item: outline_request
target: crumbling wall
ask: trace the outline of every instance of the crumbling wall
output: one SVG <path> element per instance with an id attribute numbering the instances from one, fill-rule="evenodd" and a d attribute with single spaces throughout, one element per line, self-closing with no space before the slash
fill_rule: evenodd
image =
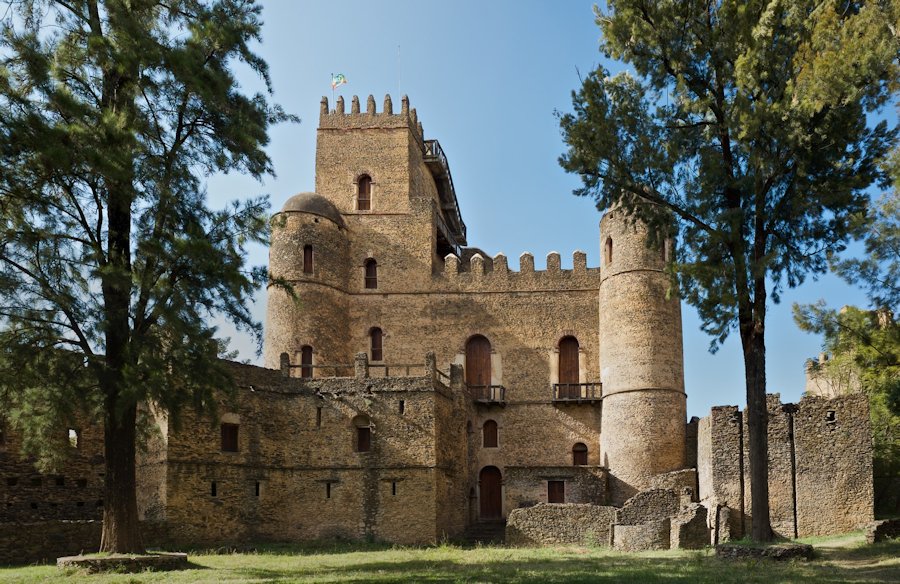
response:
<path id="1" fill-rule="evenodd" d="M 512 545 L 542 545 L 566 543 L 588 545 L 608 545 L 611 525 L 615 516 L 616 508 L 612 507 L 587 504 L 550 504 L 540 503 L 530 507 L 514 509 L 508 516 L 506 531 L 506 543 Z"/>

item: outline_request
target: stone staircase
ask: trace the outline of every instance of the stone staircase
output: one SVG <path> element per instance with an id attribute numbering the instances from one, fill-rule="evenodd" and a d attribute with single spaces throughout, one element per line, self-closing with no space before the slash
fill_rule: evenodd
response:
<path id="1" fill-rule="evenodd" d="M 470 545 L 483 544 L 503 544 L 505 541 L 505 536 L 506 520 L 505 519 L 493 520 L 479 521 L 470 525 L 463 534 L 462 540 Z"/>

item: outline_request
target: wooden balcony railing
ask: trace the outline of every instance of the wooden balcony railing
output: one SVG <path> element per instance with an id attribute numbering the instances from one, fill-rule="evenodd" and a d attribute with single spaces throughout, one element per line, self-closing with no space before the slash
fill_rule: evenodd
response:
<path id="1" fill-rule="evenodd" d="M 506 402 L 505 395 L 505 387 L 501 385 L 479 385 L 481 386 L 468 385 L 467 388 L 473 400 L 479 403 L 494 404 L 503 404 Z"/>
<path id="2" fill-rule="evenodd" d="M 575 403 L 582 402 L 599 402 L 602 398 L 602 387 L 601 383 L 565 383 L 561 384 L 557 383 L 552 385 L 552 401 L 557 402 Z"/>

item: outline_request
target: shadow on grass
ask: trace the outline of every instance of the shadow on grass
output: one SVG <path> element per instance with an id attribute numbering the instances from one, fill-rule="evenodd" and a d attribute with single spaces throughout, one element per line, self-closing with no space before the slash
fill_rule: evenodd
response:
<path id="1" fill-rule="evenodd" d="M 900 576 L 900 568 L 869 568 L 862 570 L 848 570 L 824 564 L 800 562 L 795 563 L 723 561 L 713 557 L 695 556 L 672 558 L 623 557 L 619 556 L 583 558 L 565 555 L 542 560 L 488 559 L 481 561 L 434 559 L 420 559 L 389 561 L 365 561 L 343 565 L 319 565 L 305 569 L 259 569 L 248 567 L 235 569 L 234 573 L 243 577 L 274 582 L 313 578 L 329 581 L 350 581 L 358 583 L 419 582 L 450 582 L 463 581 L 536 583 L 551 582 L 665 582 L 669 583 L 706 582 L 719 584 L 727 582 L 751 582 L 812 581 L 828 584 L 854 580 L 891 581 Z"/>

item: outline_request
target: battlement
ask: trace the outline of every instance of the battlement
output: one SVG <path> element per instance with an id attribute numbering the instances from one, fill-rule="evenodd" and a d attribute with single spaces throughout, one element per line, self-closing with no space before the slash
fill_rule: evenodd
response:
<path id="1" fill-rule="evenodd" d="M 320 103 L 320 110 L 319 129 L 352 129 L 393 128 L 409 128 L 420 141 L 424 143 L 424 133 L 422 125 L 418 118 L 415 108 L 410 109 L 408 97 L 402 95 L 400 112 L 395 114 L 392 99 L 389 94 L 385 96 L 381 112 L 376 112 L 376 105 L 374 96 L 370 94 L 366 102 L 366 111 L 362 112 L 360 106 L 360 98 L 355 95 L 351 97 L 350 113 L 345 111 L 345 102 L 343 96 L 337 97 L 334 109 L 330 109 L 328 98 L 323 96 Z"/>
<path id="2" fill-rule="evenodd" d="M 586 252 L 580 251 L 573 252 L 573 269 L 562 269 L 560 253 L 554 251 L 547 254 L 547 268 L 543 270 L 535 270 L 534 255 L 526 251 L 519 256 L 519 271 L 510 270 L 507 256 L 501 253 L 497 254 L 492 258 L 476 253 L 462 259 L 454 254 L 449 254 L 445 257 L 444 268 L 441 275 L 449 281 L 467 284 L 480 284 L 490 287 L 496 284 L 502 288 L 515 288 L 516 282 L 549 289 L 595 286 L 599 284 L 600 267 L 588 268 Z"/>

